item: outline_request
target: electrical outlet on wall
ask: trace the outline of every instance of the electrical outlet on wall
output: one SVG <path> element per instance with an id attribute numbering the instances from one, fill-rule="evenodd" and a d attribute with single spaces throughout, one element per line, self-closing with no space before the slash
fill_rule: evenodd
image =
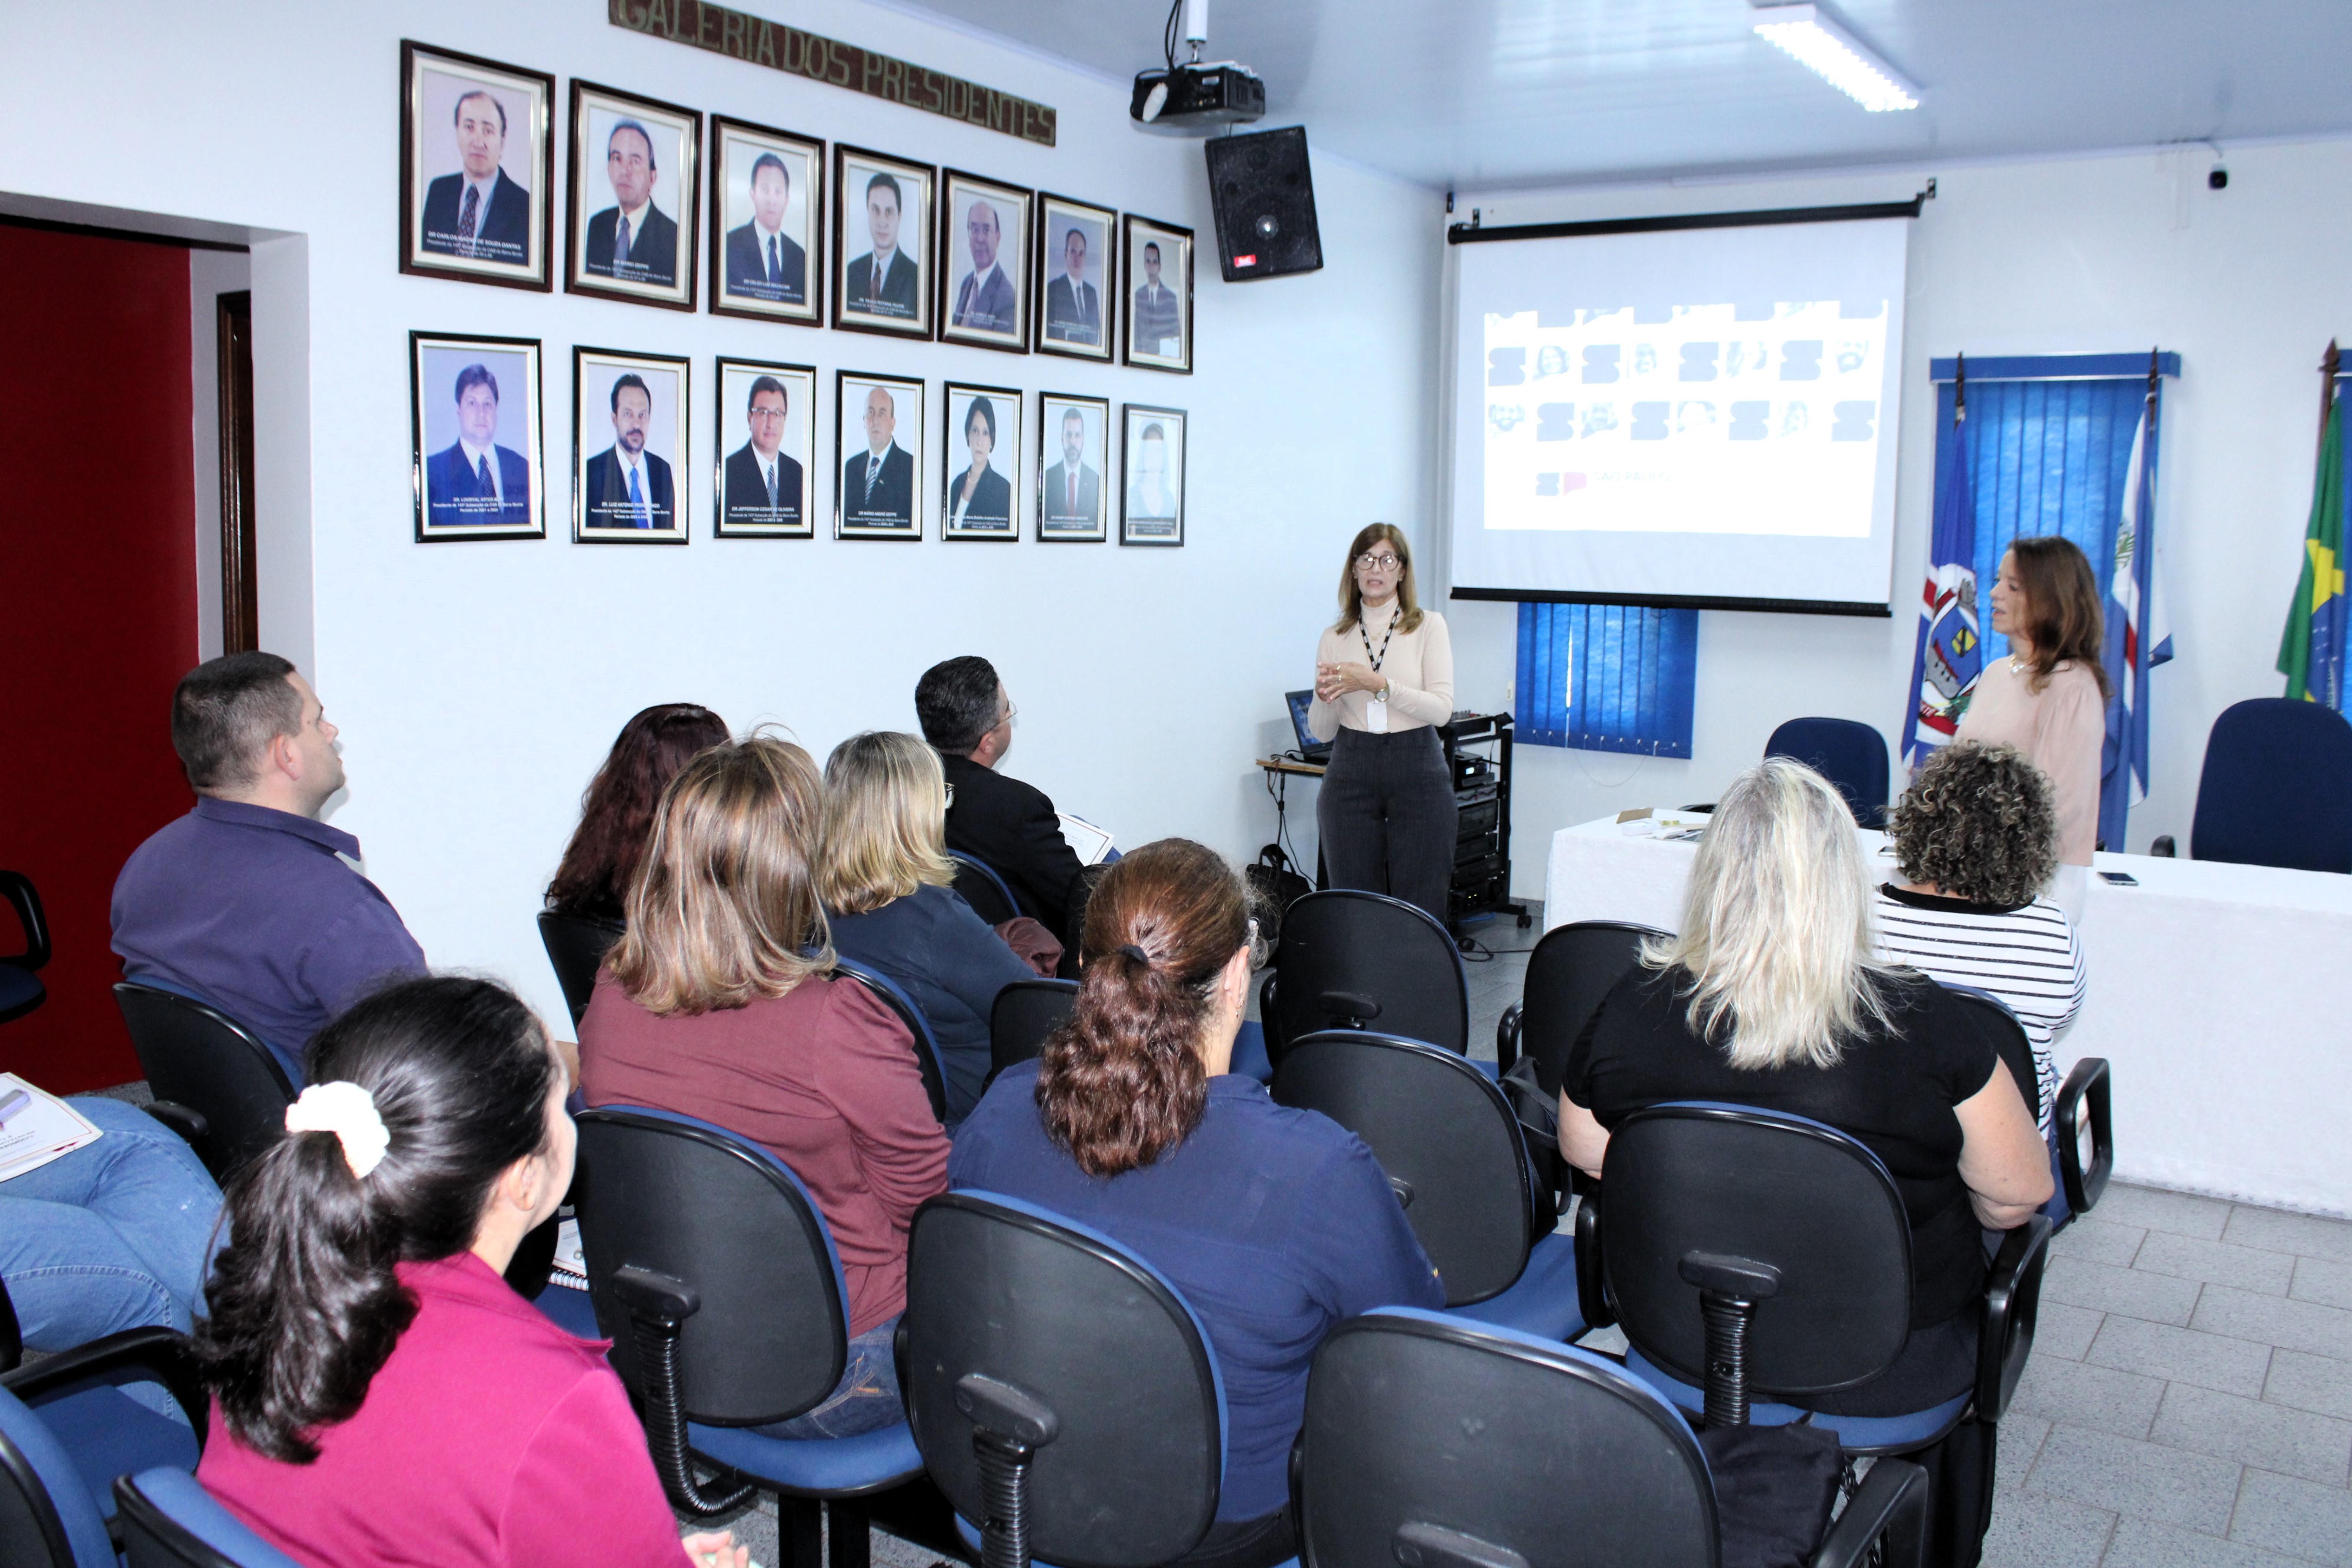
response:
<path id="1" fill-rule="evenodd" d="M 1504 704 L 1506 710 L 1515 710 L 1516 705 L 1515 680 L 1507 680 Z"/>

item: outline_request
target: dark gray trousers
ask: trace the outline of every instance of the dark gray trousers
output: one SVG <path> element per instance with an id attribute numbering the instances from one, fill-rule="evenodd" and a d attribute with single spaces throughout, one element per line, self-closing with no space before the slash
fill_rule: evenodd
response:
<path id="1" fill-rule="evenodd" d="M 1427 726 L 1381 735 L 1344 728 L 1339 731 L 1317 803 L 1317 822 L 1330 886 L 1386 893 L 1419 906 L 1445 923 L 1459 812 L 1436 732 Z"/>

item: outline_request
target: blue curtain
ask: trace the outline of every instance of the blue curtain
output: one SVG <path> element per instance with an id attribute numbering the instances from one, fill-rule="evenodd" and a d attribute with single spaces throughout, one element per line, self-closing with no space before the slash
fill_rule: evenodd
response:
<path id="1" fill-rule="evenodd" d="M 1688 758 L 1691 754 L 1698 611 L 1693 610 L 1521 602 L 1514 725 L 1517 742 L 1590 750 Z"/>

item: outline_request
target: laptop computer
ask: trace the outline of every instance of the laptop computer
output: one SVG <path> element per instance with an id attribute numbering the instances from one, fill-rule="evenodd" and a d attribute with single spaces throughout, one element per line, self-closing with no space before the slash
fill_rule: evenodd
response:
<path id="1" fill-rule="evenodd" d="M 1332 742 L 1317 739 L 1311 732 L 1308 717 L 1314 696 L 1312 689 L 1286 692 L 1286 700 L 1296 735 L 1297 751 L 1303 760 L 1318 763 L 1328 763 Z"/>

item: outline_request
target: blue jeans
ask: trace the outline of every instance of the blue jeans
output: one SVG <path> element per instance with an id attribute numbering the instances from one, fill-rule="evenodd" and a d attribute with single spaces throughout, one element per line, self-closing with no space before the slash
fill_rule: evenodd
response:
<path id="1" fill-rule="evenodd" d="M 188 1331 L 209 1267 L 222 1200 L 219 1189 L 187 1144 L 134 1106 L 104 1097 L 76 1097 L 67 1103 L 103 1132 L 97 1141 L 35 1170 L 0 1183 L 0 1268 L 28 1347 L 51 1353 L 129 1328 L 160 1325 Z"/>
<path id="2" fill-rule="evenodd" d="M 758 1429 L 763 1436 L 787 1439 L 844 1438 L 875 1431 L 906 1419 L 893 1352 L 893 1338 L 900 1318 L 896 1315 L 849 1341 L 845 1373 L 832 1394 L 814 1409 L 790 1420 Z"/>

